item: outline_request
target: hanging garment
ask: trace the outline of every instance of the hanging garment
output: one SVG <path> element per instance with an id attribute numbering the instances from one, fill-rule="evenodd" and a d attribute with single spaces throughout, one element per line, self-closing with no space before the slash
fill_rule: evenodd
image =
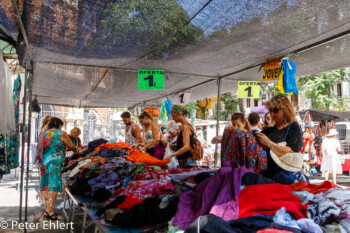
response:
<path id="1" fill-rule="evenodd" d="M 13 97 L 13 91 L 11 79 L 9 66 L 4 61 L 2 52 L 0 50 L 0 110 L 1 108 L 0 115 L 0 133 L 5 134 L 7 134 L 16 131 L 15 116 Z"/>
<path id="2" fill-rule="evenodd" d="M 222 218 L 225 220 L 238 219 L 238 195 L 239 195 L 242 177 L 249 172 L 253 172 L 252 170 L 240 166 L 236 161 L 230 161 L 227 167 L 223 167 L 216 172 L 213 177 L 202 182 L 192 191 L 185 192 L 181 197 L 177 212 L 174 219 L 173 224 L 178 226 L 182 229 L 186 229 L 194 220 L 200 216 L 207 214 L 212 214 Z"/>
<path id="3" fill-rule="evenodd" d="M 160 111 L 160 115 L 163 123 L 167 122 L 166 121 L 167 113 L 166 106 L 166 102 L 168 101 L 164 100 L 163 100 Z"/>
<path id="4" fill-rule="evenodd" d="M 276 184 L 254 185 L 247 187 L 240 192 L 239 197 L 239 217 L 245 217 L 252 216 L 257 214 L 272 215 L 276 213 L 280 208 L 285 207 L 288 212 L 298 219 L 306 217 L 307 204 L 302 206 L 300 199 L 292 194 L 292 191 L 289 185 L 283 185 L 278 183 Z"/>
<path id="5" fill-rule="evenodd" d="M 18 160 L 19 146 L 18 142 L 19 130 L 19 124 L 18 126 L 19 118 L 19 106 L 21 87 L 21 79 L 19 74 L 15 80 L 14 79 L 13 92 L 14 113 L 15 124 L 16 126 L 16 131 L 12 133 L 11 134 L 11 146 L 10 153 L 8 156 L 8 165 L 9 169 L 13 169 L 19 167 Z"/>
<path id="6" fill-rule="evenodd" d="M 294 75 L 296 74 L 296 66 L 294 62 L 289 60 L 290 59 L 286 59 L 282 61 L 285 65 L 284 66 L 284 89 L 285 93 L 292 94 L 297 94 L 298 92 L 298 90 Z"/>
<path id="7" fill-rule="evenodd" d="M 221 148 L 222 164 L 225 166 L 230 160 L 236 161 L 242 166 L 249 168 L 251 168 L 256 171 L 262 171 L 266 170 L 267 166 L 267 153 L 265 149 L 258 143 L 255 137 L 252 133 L 248 131 L 236 130 L 232 128 L 227 127 L 224 132 L 221 143 Z"/>
<path id="8" fill-rule="evenodd" d="M 166 99 L 166 111 L 167 117 L 170 117 L 171 115 L 172 105 L 172 101 L 168 99 L 170 98 L 166 97 L 167 101 Z"/>

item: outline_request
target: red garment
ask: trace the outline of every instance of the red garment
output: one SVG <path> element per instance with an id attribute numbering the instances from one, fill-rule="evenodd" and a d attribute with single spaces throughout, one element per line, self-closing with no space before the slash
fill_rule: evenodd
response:
<path id="1" fill-rule="evenodd" d="M 119 143 L 109 144 L 103 144 L 96 148 L 95 151 L 102 149 L 111 149 L 116 147 L 124 149 L 127 149 L 128 151 L 132 151 L 132 150 L 128 144 L 123 142 L 117 142 Z"/>
<path id="2" fill-rule="evenodd" d="M 249 186 L 244 189 L 240 191 L 239 198 L 239 218 L 247 217 L 259 214 L 268 215 L 274 215 L 277 211 L 283 207 L 285 207 L 287 212 L 288 212 L 298 219 L 303 218 L 307 218 L 307 210 L 308 204 L 302 205 L 302 204 L 299 198 L 292 194 L 291 186 L 278 184 L 273 184 L 255 185 Z"/>
<path id="3" fill-rule="evenodd" d="M 129 156 L 125 156 L 125 159 L 131 161 L 135 163 L 143 163 L 147 165 L 148 166 L 157 166 L 162 167 L 166 165 L 167 164 L 167 160 L 166 159 L 162 160 L 159 160 L 156 158 L 147 153 L 142 152 L 139 150 L 134 150 L 136 151 L 132 151 Z"/>
<path id="4" fill-rule="evenodd" d="M 193 171 L 198 171 L 200 170 L 204 172 L 211 169 L 208 169 L 200 167 L 199 167 L 195 166 L 197 167 L 190 168 L 186 168 L 166 169 L 161 169 L 157 170 L 150 167 L 145 167 L 142 171 L 137 173 L 134 178 L 134 180 L 142 180 L 161 179 L 166 179 L 166 176 L 169 174 L 176 174 Z"/>
<path id="5" fill-rule="evenodd" d="M 115 207 L 121 209 L 125 210 L 129 210 L 135 205 L 140 204 L 144 201 L 143 200 L 139 200 L 134 194 L 130 194 L 130 195 L 126 197 L 124 201 L 120 204 Z"/>
<path id="6" fill-rule="evenodd" d="M 340 189 L 340 187 L 331 182 L 327 181 L 324 181 L 321 185 L 317 185 L 309 183 L 305 181 L 300 181 L 297 183 L 290 184 L 292 191 L 306 191 L 313 194 L 316 194 L 325 192 L 332 188 L 339 187 Z"/>

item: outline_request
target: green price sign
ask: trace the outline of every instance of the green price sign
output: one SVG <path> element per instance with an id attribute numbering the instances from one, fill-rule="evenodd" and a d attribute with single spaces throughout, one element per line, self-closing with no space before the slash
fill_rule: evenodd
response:
<path id="1" fill-rule="evenodd" d="M 138 89 L 141 90 L 164 90 L 164 71 L 162 70 L 138 70 Z"/>
<path id="2" fill-rule="evenodd" d="M 256 81 L 239 81 L 238 84 L 238 98 L 254 98 L 256 99 L 260 97 L 260 91 L 261 83 Z"/>

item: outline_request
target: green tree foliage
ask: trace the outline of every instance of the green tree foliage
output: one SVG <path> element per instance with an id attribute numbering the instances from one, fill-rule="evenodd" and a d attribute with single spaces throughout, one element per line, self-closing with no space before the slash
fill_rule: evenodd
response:
<path id="1" fill-rule="evenodd" d="M 123 0 L 114 3 L 110 3 L 104 12 L 104 18 L 100 23 L 105 32 L 106 37 L 104 39 L 107 43 L 112 45 L 116 48 L 124 47 L 126 49 L 144 50 L 145 48 L 150 49 L 162 45 L 154 54 L 158 54 L 167 53 L 193 42 L 204 40 L 203 31 L 199 28 L 190 23 L 172 37 L 168 37 L 189 20 L 189 16 L 183 8 L 173 0 Z"/>
<path id="2" fill-rule="evenodd" d="M 226 93 L 220 96 L 220 112 L 219 117 L 220 115 L 220 120 L 224 121 L 229 120 L 230 120 L 231 115 L 235 112 L 237 112 L 238 103 L 238 99 L 235 97 L 230 93 Z M 214 115 L 214 119 L 217 119 L 216 114 Z"/>
<path id="3" fill-rule="evenodd" d="M 338 96 L 331 90 L 333 85 L 336 91 L 336 84 L 346 81 L 349 81 L 348 74 L 350 70 L 344 69 L 337 70 L 321 73 L 317 75 L 313 76 L 309 76 L 303 77 L 298 80 L 298 86 L 299 90 L 304 92 L 306 97 L 311 99 L 313 103 L 313 108 L 320 110 L 331 110 L 332 107 L 335 110 L 346 110 L 349 105 L 349 98 L 342 96 Z"/>

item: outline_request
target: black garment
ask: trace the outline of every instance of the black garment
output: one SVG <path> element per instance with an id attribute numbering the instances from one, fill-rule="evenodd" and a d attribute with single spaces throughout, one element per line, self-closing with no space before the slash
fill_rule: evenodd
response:
<path id="1" fill-rule="evenodd" d="M 99 189 L 95 191 L 93 196 L 91 197 L 95 200 L 99 202 L 104 202 L 109 199 L 112 195 L 112 194 L 109 190 L 103 189 Z"/>
<path id="2" fill-rule="evenodd" d="M 89 142 L 88 146 L 90 150 L 90 148 L 93 150 L 99 146 L 108 142 L 107 140 L 100 138 L 101 139 L 97 139 L 93 141 Z"/>
<path id="3" fill-rule="evenodd" d="M 143 203 L 133 206 L 129 211 L 125 211 L 122 213 L 115 216 L 112 221 L 112 224 L 117 226 L 122 227 L 138 228 L 144 226 L 151 226 L 166 222 L 171 220 L 176 214 L 177 208 L 179 201 L 179 197 L 175 195 L 169 197 L 169 204 L 165 207 L 161 209 L 159 206 L 163 199 L 158 196 L 148 198 L 143 201 Z"/>
<path id="4" fill-rule="evenodd" d="M 116 206 L 120 204 L 125 200 L 127 196 L 120 196 L 118 197 L 113 201 L 109 204 L 108 205 L 98 209 L 96 213 L 96 216 L 100 216 L 105 213 L 105 211 L 109 209 L 116 208 Z"/>
<path id="5" fill-rule="evenodd" d="M 275 182 L 264 177 L 258 174 L 249 172 L 244 175 L 242 179 L 242 183 L 240 184 L 248 186 L 252 185 L 261 184 L 271 184 Z"/>
<path id="6" fill-rule="evenodd" d="M 283 129 L 282 130 L 278 130 L 276 126 L 272 127 L 270 127 L 262 131 L 270 140 L 276 143 L 284 142 L 285 141 L 290 148 L 295 152 L 299 152 L 302 148 L 302 131 L 300 127 L 297 122 L 294 121 L 289 125 Z M 272 179 L 274 176 L 276 174 L 283 170 L 283 169 L 278 166 L 273 160 L 271 157 L 270 153 L 270 149 L 267 149 L 267 156 L 268 160 L 267 165 L 267 170 L 261 172 L 262 175 L 267 178 Z"/>
<path id="7" fill-rule="evenodd" d="M 212 177 L 215 173 L 216 172 L 203 172 L 201 173 L 200 173 L 194 176 L 194 181 L 197 185 L 198 184 Z"/>
<path id="8" fill-rule="evenodd" d="M 196 232 L 205 233 L 249 233 L 264 229 L 271 225 L 272 221 L 272 218 L 267 216 L 259 215 L 232 220 L 227 222 L 221 218 L 213 215 L 206 215 L 200 217 L 193 222 L 185 231 L 185 233 L 198 233 Z"/>
<path id="9" fill-rule="evenodd" d="M 184 146 L 183 139 L 182 129 L 181 128 L 180 132 L 177 137 L 177 140 L 176 144 L 178 149 L 180 149 Z M 192 155 L 190 151 L 188 151 L 183 154 L 177 156 L 177 159 L 180 160 L 184 160 L 192 157 Z M 194 144 L 194 132 L 192 126 L 189 124 L 192 129 L 192 134 L 190 136 L 190 145 Z"/>
<path id="10" fill-rule="evenodd" d="M 155 154 L 154 147 L 153 147 L 146 149 L 146 153 L 150 154 L 152 156 L 156 155 Z"/>
<path id="11" fill-rule="evenodd" d="M 74 145 L 79 146 L 80 142 L 81 144 L 81 139 L 78 137 L 77 139 L 72 137 L 73 136 L 69 136 L 69 137 L 74 144 Z"/>

